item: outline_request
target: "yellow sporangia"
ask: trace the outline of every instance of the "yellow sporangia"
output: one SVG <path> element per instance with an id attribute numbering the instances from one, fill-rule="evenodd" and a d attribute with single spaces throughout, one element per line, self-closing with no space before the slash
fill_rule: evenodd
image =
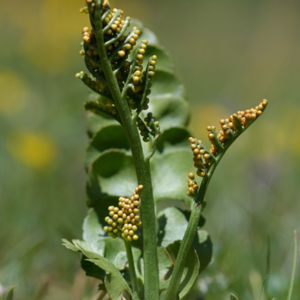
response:
<path id="1" fill-rule="evenodd" d="M 15 159 L 19 161 L 25 165 L 34 169 L 38 169 L 40 170 L 48 168 L 54 161 L 56 156 L 56 148 L 53 142 L 50 138 L 45 135 L 39 133 L 29 132 L 22 132 L 24 133 L 19 133 L 10 138 L 7 143 L 7 147 L 10 153 Z"/>

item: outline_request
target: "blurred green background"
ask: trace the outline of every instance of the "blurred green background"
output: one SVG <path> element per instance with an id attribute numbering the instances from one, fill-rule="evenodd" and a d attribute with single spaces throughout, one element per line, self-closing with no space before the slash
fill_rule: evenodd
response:
<path id="1" fill-rule="evenodd" d="M 208 229 L 214 242 L 214 260 L 209 269 L 202 277 L 199 285 L 203 292 L 208 289 L 207 299 L 226 299 L 231 290 L 244 299 L 256 299 L 252 290 L 262 279 L 270 295 L 285 299 L 291 269 L 293 230 L 300 230 L 300 192 L 299 188 L 300 164 L 300 83 L 300 1 L 260 0 L 247 1 L 235 0 L 187 0 L 144 0 L 116 1 L 110 3 L 124 9 L 127 14 L 140 19 L 155 32 L 174 60 L 179 75 L 186 86 L 192 114 L 191 130 L 199 136 L 204 136 L 206 126 L 216 124 L 220 118 L 236 110 L 255 106 L 261 98 L 269 98 L 270 104 L 266 114 L 232 147 L 216 173 L 208 194 L 209 204 L 205 213 Z M 73 75 L 84 67 L 79 55 L 81 27 L 88 23 L 87 16 L 78 12 L 84 1 L 74 0 L 29 0 L 25 2 L 13 1 L 1 1 L 0 18 L 0 214 L 0 285 L 16 285 L 16 299 L 83 299 L 84 290 L 89 288 L 92 293 L 93 282 L 86 281 L 80 272 L 79 259 L 60 246 L 61 237 L 75 238 L 81 235 L 81 223 L 85 213 L 85 176 L 83 166 L 86 144 L 84 102 L 88 93 L 88 89 L 75 79 Z M 300 294 L 299 274 L 296 280 L 295 300 Z M 270 268 L 267 272 L 267 253 L 270 248 Z"/>

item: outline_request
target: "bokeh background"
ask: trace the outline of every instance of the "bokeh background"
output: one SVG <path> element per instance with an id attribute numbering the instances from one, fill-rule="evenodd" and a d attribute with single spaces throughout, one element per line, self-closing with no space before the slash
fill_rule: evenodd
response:
<path id="1" fill-rule="evenodd" d="M 173 58 L 179 75 L 186 86 L 192 114 L 191 130 L 200 137 L 205 135 L 205 126 L 217 123 L 221 117 L 233 111 L 253 106 L 262 98 L 269 99 L 270 104 L 266 113 L 231 149 L 217 171 L 208 194 L 209 204 L 206 211 L 207 227 L 214 242 L 214 260 L 210 268 L 202 277 L 199 286 L 204 291 L 208 289 L 207 299 L 226 299 L 230 291 L 240 295 L 241 299 L 259 299 L 261 292 L 258 287 L 263 283 L 269 295 L 285 300 L 289 282 L 293 251 L 293 230 L 300 230 L 300 191 L 299 187 L 300 159 L 300 1 L 260 0 L 245 1 L 237 0 L 187 0 L 143 0 L 111 1 L 112 5 L 118 5 L 133 17 L 138 17 L 156 33 Z M 87 16 L 79 13 L 83 0 L 29 0 L 25 2 L 15 1 L 1 1 L 0 19 L 0 283 L 5 286 L 16 285 L 16 299 L 84 299 L 85 290 L 92 292 L 93 282 L 87 281 L 80 271 L 79 259 L 60 246 L 61 237 L 72 238 L 80 237 L 82 220 L 85 214 L 85 176 L 83 166 L 86 143 L 83 103 L 88 93 L 88 89 L 74 78 L 74 74 L 83 68 L 83 62 L 78 54 L 81 28 L 87 24 Z M 297 275 L 294 300 L 300 296 L 299 274 Z"/>

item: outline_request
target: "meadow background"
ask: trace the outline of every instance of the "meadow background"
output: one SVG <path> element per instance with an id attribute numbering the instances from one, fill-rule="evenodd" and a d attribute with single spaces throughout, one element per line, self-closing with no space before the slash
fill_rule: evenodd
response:
<path id="1" fill-rule="evenodd" d="M 191 130 L 200 137 L 205 135 L 205 126 L 217 123 L 220 118 L 235 110 L 253 106 L 263 97 L 271 102 L 265 114 L 231 149 L 217 171 L 208 193 L 209 204 L 205 213 L 208 228 L 214 243 L 214 259 L 209 269 L 201 277 L 199 285 L 203 292 L 208 289 L 207 299 L 226 299 L 231 290 L 244 299 L 260 299 L 259 281 L 264 281 L 268 294 L 284 300 L 287 292 L 292 261 L 293 231 L 300 230 L 300 192 L 299 188 L 300 168 L 300 5 L 300 1 L 259 0 L 246 1 L 236 0 L 187 0 L 144 0 L 114 1 L 110 4 L 123 8 L 128 15 L 139 18 L 156 33 L 173 58 L 179 75 L 186 87 L 192 113 Z M 16 299 L 79 300 L 92 295 L 95 285 L 80 272 L 79 259 L 60 246 L 61 238 L 80 238 L 82 220 L 86 212 L 85 177 L 83 166 L 86 145 L 85 118 L 83 103 L 88 94 L 87 88 L 74 78 L 74 74 L 84 68 L 79 54 L 82 26 L 87 24 L 87 16 L 79 13 L 83 0 L 29 0 L 25 1 L 1 1 L 0 20 L 0 284 L 6 286 L 16 285 Z M 299 262 L 294 300 L 300 296 Z M 270 253 L 269 268 L 267 261 L 268 248 Z"/>

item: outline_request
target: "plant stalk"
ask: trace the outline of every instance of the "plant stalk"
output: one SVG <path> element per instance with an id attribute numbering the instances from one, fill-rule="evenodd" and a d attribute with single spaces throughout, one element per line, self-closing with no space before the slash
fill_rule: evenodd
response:
<path id="1" fill-rule="evenodd" d="M 291 300 L 292 298 L 293 291 L 294 287 L 296 274 L 297 258 L 298 246 L 297 232 L 295 229 L 294 234 L 294 251 L 293 260 L 291 276 L 290 283 L 287 300 Z"/>
<path id="2" fill-rule="evenodd" d="M 200 187 L 196 195 L 195 194 L 194 202 L 190 217 L 189 222 L 179 249 L 178 255 L 177 255 L 174 269 L 171 277 L 170 282 L 165 295 L 164 300 L 172 300 L 177 299 L 178 290 L 188 255 L 192 246 L 192 244 L 196 235 L 200 217 L 204 207 L 203 204 L 206 192 L 211 178 L 216 168 L 224 153 L 222 153 L 216 158 L 216 162 L 212 165 L 211 169 L 208 173 L 202 180 Z"/>
<path id="3" fill-rule="evenodd" d="M 96 5 L 95 10 L 95 20 L 91 20 L 91 22 L 95 27 L 95 35 L 97 43 L 97 49 L 99 57 L 101 57 L 101 66 L 106 79 L 109 84 L 110 91 L 121 120 L 122 125 L 126 132 L 130 144 L 136 172 L 138 183 L 143 185 L 142 198 L 140 211 L 141 211 L 143 238 L 144 270 L 144 280 L 145 284 L 144 295 L 145 300 L 159 300 L 159 290 L 157 249 L 155 208 L 152 185 L 150 167 L 149 163 L 145 159 L 139 133 L 136 125 L 133 121 L 131 112 L 127 102 L 122 95 L 116 78 L 114 74 L 109 60 L 106 51 L 104 44 L 103 31 L 101 21 L 101 13 L 99 5 Z"/>
<path id="4" fill-rule="evenodd" d="M 130 243 L 124 240 L 125 247 L 128 260 L 128 265 L 130 277 L 133 293 L 137 295 L 139 294 L 139 289 L 136 272 L 133 256 L 131 245 Z"/>
<path id="5" fill-rule="evenodd" d="M 178 290 L 182 276 L 183 271 L 186 264 L 186 260 L 196 234 L 199 221 L 201 214 L 203 210 L 203 204 L 205 196 L 209 183 L 214 172 L 219 163 L 228 149 L 235 140 L 243 133 L 245 129 L 237 134 L 235 136 L 226 146 L 220 154 L 215 157 L 215 161 L 208 172 L 208 174 L 203 178 L 199 189 L 197 193 L 194 198 L 194 206 L 192 210 L 187 229 L 186 230 L 182 241 L 179 250 L 176 260 L 175 265 L 170 281 L 168 288 L 165 295 L 164 300 L 172 300 L 177 299 Z M 251 123 L 247 128 L 253 124 Z"/>

